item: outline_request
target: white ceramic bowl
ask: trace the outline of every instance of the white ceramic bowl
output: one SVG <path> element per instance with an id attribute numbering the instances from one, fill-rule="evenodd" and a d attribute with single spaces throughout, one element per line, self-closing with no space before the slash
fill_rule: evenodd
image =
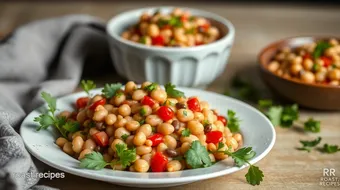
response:
<path id="1" fill-rule="evenodd" d="M 153 81 L 163 85 L 169 82 L 179 86 L 192 87 L 205 87 L 210 83 L 218 76 L 222 73 L 226 65 L 234 39 L 235 31 L 231 22 L 215 14 L 199 10 L 188 8 L 182 8 L 189 11 L 194 15 L 205 17 L 211 21 L 213 25 L 218 28 L 223 36 L 218 40 L 209 44 L 193 47 L 184 48 L 174 47 L 164 47 L 148 46 L 127 40 L 120 37 L 121 33 L 134 24 L 138 23 L 141 14 L 146 11 L 152 13 L 159 9 L 165 13 L 169 13 L 174 7 L 157 7 L 152 8 L 146 8 L 125 12 L 114 17 L 107 23 L 107 32 L 109 36 L 110 50 L 114 65 L 118 73 L 123 76 L 138 83 L 145 81 Z"/>
<path id="2" fill-rule="evenodd" d="M 248 166 L 236 167 L 230 158 L 218 162 L 210 167 L 197 169 L 193 169 L 175 172 L 147 173 L 141 173 L 122 171 L 115 171 L 111 169 L 93 170 L 83 169 L 79 168 L 79 161 L 71 157 L 62 151 L 55 143 L 58 133 L 50 127 L 48 130 L 42 130 L 38 132 L 36 130 L 37 124 L 32 120 L 46 110 L 47 106 L 45 105 L 30 113 L 24 120 L 20 128 L 20 132 L 26 147 L 30 153 L 38 159 L 51 166 L 66 172 L 83 177 L 127 186 L 142 187 L 162 187 L 179 185 L 193 182 L 225 175 L 238 171 Z M 202 100 L 208 101 L 211 107 L 217 109 L 219 113 L 225 116 L 228 109 L 233 109 L 241 120 L 240 129 L 243 136 L 244 142 L 243 146 L 251 147 L 258 154 L 249 162 L 253 164 L 257 162 L 267 155 L 272 148 L 274 144 L 276 136 L 274 127 L 268 119 L 260 112 L 254 108 L 238 100 L 211 92 L 204 91 L 196 89 L 182 88 L 178 88 L 188 96 L 192 96 L 199 95 Z M 74 102 L 80 97 L 86 96 L 85 92 L 80 92 L 57 99 L 57 107 L 59 111 L 66 110 L 72 111 Z M 92 93 L 100 93 L 102 89 L 97 89 Z M 246 179 L 242 179 L 241 183 L 246 183 Z"/>

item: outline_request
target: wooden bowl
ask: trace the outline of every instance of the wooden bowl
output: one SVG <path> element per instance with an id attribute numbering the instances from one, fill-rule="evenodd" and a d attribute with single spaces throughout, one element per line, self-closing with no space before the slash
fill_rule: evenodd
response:
<path id="1" fill-rule="evenodd" d="M 318 37 L 294 37 L 275 42 L 271 44 L 265 48 L 261 51 L 258 58 L 260 65 L 261 75 L 267 85 L 276 93 L 280 95 L 284 98 L 297 103 L 302 106 L 315 109 L 326 110 L 340 110 L 340 86 L 333 86 L 325 84 L 321 84 L 313 83 L 311 84 L 305 83 L 297 79 L 290 79 L 281 77 L 267 70 L 267 66 L 270 62 L 278 50 L 283 47 L 287 47 L 294 48 L 304 44 L 319 40 L 327 39 L 332 38 Z"/>

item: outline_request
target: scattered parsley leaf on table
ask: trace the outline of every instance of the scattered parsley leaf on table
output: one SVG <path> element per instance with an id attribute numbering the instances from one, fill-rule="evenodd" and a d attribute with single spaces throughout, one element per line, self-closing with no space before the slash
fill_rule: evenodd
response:
<path id="1" fill-rule="evenodd" d="M 204 167 L 208 167 L 212 165 L 211 158 L 210 160 L 209 154 L 206 148 L 202 145 L 201 145 L 200 141 L 196 140 L 197 141 L 193 141 L 189 150 L 185 153 L 185 157 L 187 164 L 191 166 L 193 169 L 198 168 Z"/>
<path id="2" fill-rule="evenodd" d="M 304 129 L 305 131 L 309 131 L 315 133 L 321 132 L 320 131 L 320 123 L 322 122 L 312 119 L 314 118 L 310 118 L 305 122 L 304 123 Z"/>
<path id="3" fill-rule="evenodd" d="M 185 137 L 189 137 L 190 135 L 191 134 L 189 129 L 188 128 L 184 128 L 186 129 L 182 130 L 181 135 Z"/>
<path id="4" fill-rule="evenodd" d="M 105 84 L 103 89 L 102 90 L 103 95 L 107 98 L 110 98 L 116 95 L 117 92 L 121 89 L 122 85 L 121 83 L 116 83 L 112 84 Z"/>
<path id="5" fill-rule="evenodd" d="M 84 158 L 80 160 L 80 167 L 83 168 L 91 169 L 95 170 L 99 170 L 104 168 L 106 166 L 111 164 L 109 163 L 107 163 L 104 159 L 101 153 L 97 152 L 93 152 L 89 154 L 86 154 Z"/>
<path id="6" fill-rule="evenodd" d="M 94 81 L 90 80 L 82 80 L 81 82 L 81 86 L 84 91 L 90 96 L 89 91 L 95 88 L 96 88 L 96 83 L 95 85 Z"/>
<path id="7" fill-rule="evenodd" d="M 281 117 L 283 109 L 282 106 L 271 106 L 265 114 L 267 116 L 274 126 L 279 126 L 281 123 Z"/>
<path id="8" fill-rule="evenodd" d="M 340 147 L 339 149 L 338 145 L 330 145 L 326 143 L 326 145 L 325 143 L 322 149 L 322 152 L 329 153 L 329 154 L 334 153 L 340 151 Z"/>
<path id="9" fill-rule="evenodd" d="M 174 98 L 185 97 L 184 92 L 174 89 L 176 88 L 176 86 L 170 83 L 167 83 L 165 86 L 165 90 L 168 96 L 172 98 Z"/>
<path id="10" fill-rule="evenodd" d="M 283 127 L 290 127 L 294 124 L 292 123 L 299 118 L 299 114 L 298 105 L 296 104 L 292 104 L 294 105 L 286 106 L 283 109 L 281 118 L 281 122 L 280 126 Z"/>
<path id="11" fill-rule="evenodd" d="M 304 147 L 314 147 L 320 143 L 322 139 L 321 137 L 318 137 L 314 140 L 310 141 L 306 141 L 300 140 L 300 142 L 303 146 Z"/>
<path id="12" fill-rule="evenodd" d="M 273 101 L 268 99 L 262 99 L 264 100 L 259 100 L 258 103 L 258 105 L 261 110 L 264 109 L 268 108 L 272 106 L 273 106 Z"/>
<path id="13" fill-rule="evenodd" d="M 230 130 L 230 131 L 234 133 L 235 132 L 239 132 L 239 129 L 240 121 L 238 117 L 236 117 L 236 113 L 232 110 L 228 110 L 227 113 L 227 120 L 228 118 L 227 126 Z"/>

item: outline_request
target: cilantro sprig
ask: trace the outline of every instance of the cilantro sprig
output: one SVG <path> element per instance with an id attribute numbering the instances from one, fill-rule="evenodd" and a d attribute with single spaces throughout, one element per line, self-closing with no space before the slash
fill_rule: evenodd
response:
<path id="1" fill-rule="evenodd" d="M 84 158 L 80 160 L 80 167 L 89 169 L 98 170 L 102 169 L 108 165 L 110 165 L 113 169 L 115 164 L 120 164 L 125 168 L 131 165 L 131 164 L 136 158 L 136 150 L 134 149 L 127 149 L 127 148 L 126 144 L 116 144 L 115 147 L 116 147 L 116 151 L 118 158 L 118 160 L 114 162 L 106 162 L 100 152 L 93 152 L 89 154 L 86 154 Z"/>
<path id="2" fill-rule="evenodd" d="M 230 130 L 230 131 L 234 133 L 235 132 L 239 132 L 240 120 L 237 116 L 236 118 L 236 113 L 232 110 L 228 110 L 227 113 L 227 117 L 228 121 L 227 126 Z"/>
<path id="3" fill-rule="evenodd" d="M 336 152 L 340 151 L 340 149 L 338 145 L 330 145 L 326 143 L 321 150 L 322 152 L 332 154 L 332 153 L 336 153 Z"/>
<path id="4" fill-rule="evenodd" d="M 332 46 L 331 45 L 331 44 L 327 42 L 321 41 L 319 42 L 318 42 L 316 46 L 312 55 L 314 59 L 316 59 L 323 55 L 324 51 Z"/>
<path id="5" fill-rule="evenodd" d="M 165 86 L 165 90 L 168 96 L 172 98 L 174 98 L 185 97 L 184 92 L 174 89 L 176 88 L 176 86 L 170 83 L 167 83 Z"/>
<path id="6" fill-rule="evenodd" d="M 185 158 L 188 165 L 190 165 L 193 169 L 198 168 L 204 167 L 208 167 L 212 165 L 211 158 L 210 160 L 209 154 L 207 150 L 200 142 L 201 141 L 195 140 L 197 141 L 193 141 L 190 148 L 185 154 Z"/>
<path id="7" fill-rule="evenodd" d="M 63 137 L 67 138 L 68 133 L 71 132 L 75 132 L 79 130 L 79 123 L 75 121 L 67 121 L 65 117 L 59 117 L 55 116 L 55 111 L 57 110 L 56 103 L 56 99 L 49 94 L 50 93 L 42 92 L 40 96 L 44 99 L 48 106 L 48 109 L 46 113 L 43 113 L 36 117 L 34 119 L 35 122 L 39 123 L 39 125 L 36 130 L 38 131 L 42 129 L 46 129 L 50 126 L 54 126 L 60 133 Z"/>
<path id="8" fill-rule="evenodd" d="M 102 90 L 103 95 L 107 98 L 110 98 L 116 95 L 117 92 L 121 89 L 122 85 L 121 83 L 115 83 L 111 84 L 105 84 L 103 89 Z"/>
<path id="9" fill-rule="evenodd" d="M 314 118 L 310 118 L 305 122 L 304 123 L 304 129 L 305 131 L 309 131 L 315 133 L 316 133 L 320 132 L 320 128 L 321 122 L 313 119 Z"/>
<path id="10" fill-rule="evenodd" d="M 300 140 L 300 142 L 302 145 L 303 146 L 296 149 L 298 150 L 310 152 L 312 148 L 316 146 L 320 143 L 322 139 L 321 137 L 317 137 L 316 139 L 309 141 L 304 140 Z"/>
<path id="11" fill-rule="evenodd" d="M 94 89 L 95 87 L 96 89 L 96 83 L 95 85 L 94 81 L 90 80 L 82 80 L 81 82 L 81 86 L 84 91 L 88 94 L 89 97 L 90 95 L 90 90 Z"/>
<path id="12" fill-rule="evenodd" d="M 144 87 L 144 91 L 145 90 L 149 92 L 153 92 L 152 91 L 157 89 L 158 85 L 157 83 L 152 83 L 149 85 Z"/>
<path id="13" fill-rule="evenodd" d="M 181 135 L 184 137 L 189 137 L 191 133 L 189 129 L 188 128 L 184 128 L 186 129 L 182 130 Z"/>

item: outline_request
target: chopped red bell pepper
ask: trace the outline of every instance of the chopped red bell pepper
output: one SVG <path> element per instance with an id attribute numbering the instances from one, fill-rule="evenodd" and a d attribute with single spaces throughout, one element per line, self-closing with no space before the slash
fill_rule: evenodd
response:
<path id="1" fill-rule="evenodd" d="M 101 105 L 105 105 L 106 101 L 106 99 L 104 98 L 102 99 L 97 101 L 92 104 L 89 108 L 90 110 L 94 110 L 97 106 Z"/>
<path id="2" fill-rule="evenodd" d="M 98 145 L 102 147 L 107 146 L 109 142 L 109 139 L 107 134 L 105 133 L 107 132 L 102 131 L 100 132 L 98 132 L 93 135 L 93 137 Z"/>
<path id="3" fill-rule="evenodd" d="M 157 133 L 153 135 L 149 137 L 148 136 L 148 140 L 151 140 L 152 142 L 152 147 L 157 146 L 161 143 L 163 142 L 163 135 L 159 133 Z"/>
<path id="4" fill-rule="evenodd" d="M 220 131 L 211 131 L 207 133 L 206 134 L 206 142 L 209 143 L 213 143 L 215 144 L 221 142 L 223 139 L 223 133 Z"/>
<path id="5" fill-rule="evenodd" d="M 152 172 L 162 172 L 166 171 L 166 167 L 168 162 L 168 158 L 160 152 L 158 152 L 152 157 L 151 162 L 151 168 Z"/>

